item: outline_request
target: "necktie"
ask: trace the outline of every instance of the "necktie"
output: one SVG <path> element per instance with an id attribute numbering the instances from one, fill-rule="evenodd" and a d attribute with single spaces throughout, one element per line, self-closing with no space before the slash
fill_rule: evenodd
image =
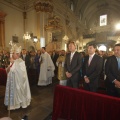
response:
<path id="1" fill-rule="evenodd" d="M 71 62 L 73 57 L 73 53 L 71 53 L 70 60 L 70 64 Z"/>
<path id="2" fill-rule="evenodd" d="M 27 56 L 23 55 L 23 59 L 25 62 L 25 57 Z"/>
<path id="3" fill-rule="evenodd" d="M 120 58 L 117 58 L 118 64 L 118 68 L 120 71 Z"/>
<path id="4" fill-rule="evenodd" d="M 92 58 L 92 56 L 89 56 L 88 66 L 89 65 L 90 65 Z"/>

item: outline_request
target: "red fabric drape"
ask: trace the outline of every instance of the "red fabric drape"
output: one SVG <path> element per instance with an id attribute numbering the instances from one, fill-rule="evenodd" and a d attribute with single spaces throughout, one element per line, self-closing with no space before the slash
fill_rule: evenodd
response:
<path id="1" fill-rule="evenodd" d="M 96 93 L 91 92 L 79 89 L 75 89 L 68 87 L 66 87 L 58 85 L 55 89 L 54 98 L 53 111 L 52 120 L 58 120 L 58 118 L 64 119 L 67 120 L 103 120 L 117 120 L 120 116 L 120 98 L 113 97 Z"/>
<path id="2" fill-rule="evenodd" d="M 5 87 L 7 79 L 7 74 L 5 69 L 0 68 L 0 85 L 4 85 Z"/>

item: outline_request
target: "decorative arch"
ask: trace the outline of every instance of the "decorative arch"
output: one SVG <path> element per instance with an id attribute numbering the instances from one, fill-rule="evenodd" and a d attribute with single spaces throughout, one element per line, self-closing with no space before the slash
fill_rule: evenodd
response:
<path id="1" fill-rule="evenodd" d="M 2 11 L 0 11 L 0 47 L 4 48 L 5 46 L 5 19 L 6 13 L 5 13 Z"/>

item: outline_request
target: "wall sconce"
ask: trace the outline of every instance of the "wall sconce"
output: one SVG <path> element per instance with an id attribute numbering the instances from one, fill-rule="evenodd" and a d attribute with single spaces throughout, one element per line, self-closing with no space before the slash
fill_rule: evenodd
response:
<path id="1" fill-rule="evenodd" d="M 33 42 L 36 43 L 38 42 L 37 36 L 33 36 Z"/>
<path id="2" fill-rule="evenodd" d="M 36 45 L 38 41 L 38 40 L 37 36 L 33 36 L 33 42 L 35 46 L 35 50 L 36 49 Z"/>

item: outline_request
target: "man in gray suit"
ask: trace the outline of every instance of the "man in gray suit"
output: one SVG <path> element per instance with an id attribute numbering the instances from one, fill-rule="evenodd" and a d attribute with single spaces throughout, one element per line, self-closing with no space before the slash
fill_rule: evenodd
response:
<path id="1" fill-rule="evenodd" d="M 82 66 L 82 58 L 80 54 L 81 53 L 79 53 L 75 51 L 76 47 L 74 42 L 70 42 L 68 47 L 69 47 L 70 54 L 69 52 L 66 56 L 65 65 L 65 69 L 67 80 L 67 86 L 73 87 L 74 88 L 78 88 L 79 87 L 80 77 L 80 69 Z"/>

